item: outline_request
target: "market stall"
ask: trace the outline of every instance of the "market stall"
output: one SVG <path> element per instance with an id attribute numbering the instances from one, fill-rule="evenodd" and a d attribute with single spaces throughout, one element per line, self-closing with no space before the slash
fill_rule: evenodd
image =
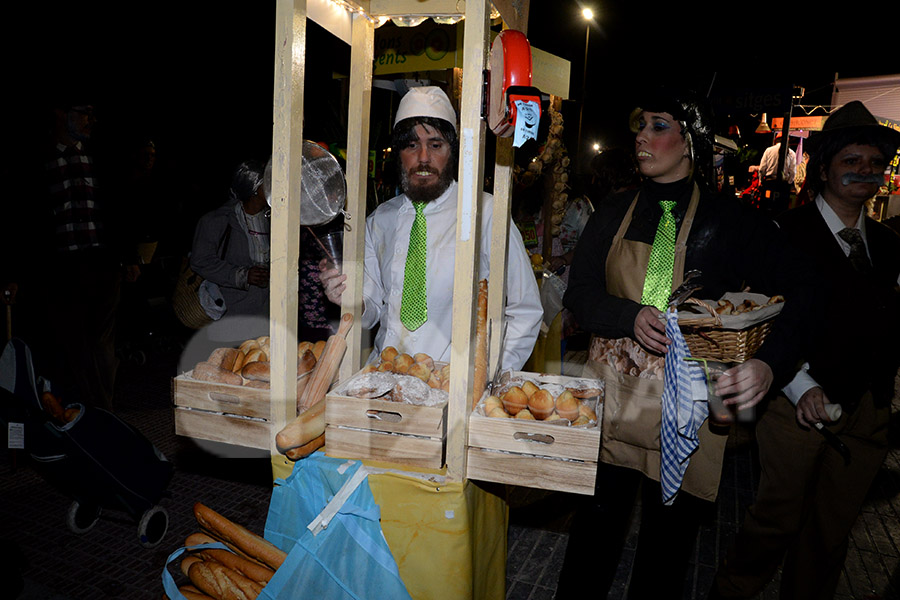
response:
<path id="1" fill-rule="evenodd" d="M 269 362 L 269 390 L 246 389 L 241 385 L 197 384 L 184 375 L 175 381 L 176 423 L 181 419 L 181 434 L 270 450 L 276 490 L 321 459 L 296 461 L 325 445 L 324 454 L 341 460 L 326 469 L 342 470 L 361 463 L 380 513 L 380 523 L 408 592 L 415 598 L 502 597 L 505 582 L 507 509 L 505 499 L 472 480 L 592 493 L 596 467 L 598 390 L 593 390 L 592 422 L 584 416 L 585 429 L 541 422 L 502 423 L 487 414 L 491 394 L 544 383 L 562 394 L 570 382 L 557 379 L 545 381 L 537 374 L 509 373 L 501 383 L 497 376 L 503 342 L 506 271 L 513 169 L 513 137 L 497 137 L 491 244 L 491 284 L 479 300 L 478 264 L 480 243 L 479 206 L 483 185 L 486 126 L 482 113 L 482 93 L 489 52 L 491 2 L 457 0 L 332 2 L 328 20 L 351 45 L 343 262 L 348 285 L 342 296 L 342 327 L 315 356 L 314 367 L 301 372 L 305 354 L 297 334 L 298 251 L 299 235 L 306 18 L 323 7 L 318 0 L 284 0 L 277 2 L 271 204 L 272 208 L 270 334 L 264 341 Z M 369 128 L 375 27 L 387 20 L 438 17 L 463 18 L 463 59 L 459 114 L 459 164 L 452 331 L 446 404 L 433 409 L 388 407 L 346 392 L 346 383 L 359 374 L 365 360 L 361 326 L 363 273 Z M 497 1 L 494 5 L 508 28 L 526 31 L 528 2 Z M 403 426 L 367 425 L 372 412 L 397 414 Z M 486 366 L 476 374 L 478 339 Z M 296 436 L 290 444 L 283 433 L 292 428 Z M 484 392 L 487 378 L 499 386 Z M 573 400 L 575 422 L 581 400 Z M 435 555 L 444 569 L 434 570 Z"/>

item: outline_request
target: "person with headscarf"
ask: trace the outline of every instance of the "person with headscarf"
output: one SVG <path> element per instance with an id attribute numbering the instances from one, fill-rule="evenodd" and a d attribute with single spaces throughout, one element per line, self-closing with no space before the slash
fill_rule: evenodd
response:
<path id="1" fill-rule="evenodd" d="M 201 293 L 201 302 L 209 315 L 217 320 L 224 315 L 256 315 L 268 318 L 269 299 L 270 217 L 263 182 L 264 165 L 256 160 L 240 163 L 233 175 L 228 200 L 221 206 L 203 216 L 196 227 L 190 258 L 191 269 L 205 279 Z"/>
<path id="2" fill-rule="evenodd" d="M 667 488 L 660 483 L 666 463 L 660 441 L 664 424 L 662 404 L 666 353 L 675 348 L 667 332 L 668 298 L 687 272 L 698 269 L 703 298 L 716 299 L 749 286 L 757 293 L 785 296 L 784 309 L 755 357 L 727 370 L 718 380 L 716 391 L 732 408 L 746 415 L 772 388 L 788 379 L 801 352 L 799 331 L 805 328 L 813 284 L 804 262 L 790 249 L 773 222 L 729 199 L 716 197 L 713 164 L 713 119 L 705 101 L 692 93 L 661 89 L 643 98 L 631 118 L 636 158 L 643 180 L 639 189 L 611 196 L 596 208 L 577 245 L 564 301 L 581 327 L 593 335 L 584 375 L 604 379 L 607 384 L 595 495 L 579 506 L 571 531 L 557 598 L 584 597 L 577 573 L 588 573 L 597 597 L 604 597 L 613 582 L 639 486 L 642 491 L 639 540 L 630 582 L 629 599 L 680 595 L 688 562 L 703 516 L 712 508 L 718 489 L 728 428 L 714 425 L 702 411 L 690 434 L 694 443 L 674 496 L 663 497 Z"/>

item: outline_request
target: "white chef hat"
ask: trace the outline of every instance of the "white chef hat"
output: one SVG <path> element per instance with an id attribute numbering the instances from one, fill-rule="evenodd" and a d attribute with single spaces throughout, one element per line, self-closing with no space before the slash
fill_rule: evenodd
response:
<path id="1" fill-rule="evenodd" d="M 446 94 L 441 88 L 435 86 L 411 87 L 401 99 L 396 115 L 394 125 L 407 118 L 416 117 L 430 117 L 442 119 L 449 122 L 456 132 L 457 128 L 456 121 L 457 116 Z"/>

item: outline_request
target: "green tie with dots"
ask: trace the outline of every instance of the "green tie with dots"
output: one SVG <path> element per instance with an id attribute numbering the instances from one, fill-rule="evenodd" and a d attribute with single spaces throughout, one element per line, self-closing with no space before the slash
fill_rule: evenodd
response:
<path id="1" fill-rule="evenodd" d="M 404 282 L 400 312 L 400 320 L 408 330 L 414 331 L 427 321 L 427 287 L 426 280 L 427 238 L 426 219 L 423 213 L 425 202 L 413 202 L 416 214 L 412 225 L 405 268 Z"/>
<path id="2" fill-rule="evenodd" d="M 675 241 L 677 232 L 676 221 L 671 212 L 676 205 L 676 201 L 659 201 L 663 211 L 652 246 L 641 300 L 642 304 L 656 307 L 661 311 L 665 311 L 671 291 L 673 276 Z"/>

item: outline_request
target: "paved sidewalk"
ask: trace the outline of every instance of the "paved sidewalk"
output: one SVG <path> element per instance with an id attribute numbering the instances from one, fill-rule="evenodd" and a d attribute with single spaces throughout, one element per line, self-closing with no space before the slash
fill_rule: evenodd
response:
<path id="1" fill-rule="evenodd" d="M 0 565 L 12 566 L 17 555 L 24 563 L 25 591 L 17 597 L 30 600 L 105 600 L 111 598 L 159 600 L 162 595 L 160 576 L 166 558 L 197 526 L 190 509 L 196 500 L 208 502 L 254 531 L 263 531 L 271 490 L 269 456 L 249 452 L 240 458 L 221 458 L 201 451 L 192 441 L 175 436 L 170 401 L 170 379 L 176 367 L 172 356 L 150 356 L 145 366 L 122 364 L 119 415 L 142 431 L 177 467 L 168 495 L 161 503 L 169 511 L 170 525 L 166 537 L 156 549 L 146 550 L 138 545 L 136 524 L 124 513 L 106 513 L 92 530 L 81 536 L 68 532 L 64 516 L 71 501 L 52 487 L 33 470 L 25 458 L 6 451 L 0 461 L 0 547 L 5 555 Z M 900 426 L 896 411 L 891 426 L 892 447 L 855 529 L 838 596 L 840 600 L 900 600 Z M 507 569 L 507 600 L 550 600 L 554 595 L 574 500 L 570 495 L 517 488 L 512 496 Z M 682 599 L 704 599 L 713 572 L 753 496 L 758 468 L 751 438 L 745 432 L 728 452 L 717 511 L 704 526 L 694 552 Z M 633 522 L 632 534 L 628 539 L 611 599 L 624 598 L 636 540 Z M 777 598 L 777 580 L 761 598 Z M 12 597 L 5 587 L 0 598 Z"/>

